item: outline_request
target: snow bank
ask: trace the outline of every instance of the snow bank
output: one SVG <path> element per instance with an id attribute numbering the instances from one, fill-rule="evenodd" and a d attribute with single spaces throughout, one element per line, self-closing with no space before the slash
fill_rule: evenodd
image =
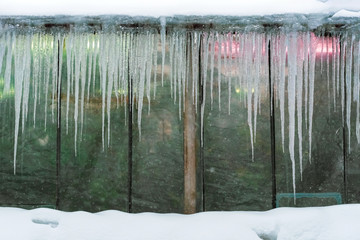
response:
<path id="1" fill-rule="evenodd" d="M 333 15 L 333 18 L 342 17 L 348 17 L 355 18 L 353 17 L 360 18 L 360 10 L 359 12 L 353 11 L 343 10 L 341 10 L 339 11 Z"/>
<path id="2" fill-rule="evenodd" d="M 114 14 L 135 16 L 152 16 L 157 17 L 162 16 L 185 15 L 224 15 L 239 16 L 262 15 L 293 13 L 307 14 L 316 13 L 320 13 L 325 14 L 334 13 L 342 9 L 356 11 L 360 11 L 360 5 L 357 0 L 347 0 L 343 1 L 339 0 L 303 0 L 299 1 L 279 0 L 254 0 L 250 1 L 246 0 L 224 0 L 220 1 L 190 0 L 174 0 L 170 1 L 156 0 L 149 1 L 147 0 L 124 0 L 120 1 L 108 0 L 97 1 L 93 0 L 81 0 L 77 1 L 67 0 L 57 0 L 53 1 L 43 0 L 4 0 L 0 2 L 0 15 L 57 15 L 61 14 L 70 15 L 91 15 Z"/>
<path id="3" fill-rule="evenodd" d="M 302 240 L 312 239 L 324 240 L 359 239 L 360 233 L 360 204 L 342 205 L 328 207 L 300 208 L 281 208 L 263 212 L 207 212 L 190 215 L 145 213 L 133 214 L 112 210 L 92 214 L 87 212 L 65 212 L 48 209 L 25 210 L 17 208 L 0 208 L 0 239 L 24 240 L 55 239 L 59 240 L 78 239 L 94 240 L 99 239 L 105 240 L 109 239 L 154 240 L 176 240 L 187 239 L 205 240 L 220 239 L 224 240 L 239 239 L 245 240 L 268 239 L 289 240 L 293 239 Z"/>

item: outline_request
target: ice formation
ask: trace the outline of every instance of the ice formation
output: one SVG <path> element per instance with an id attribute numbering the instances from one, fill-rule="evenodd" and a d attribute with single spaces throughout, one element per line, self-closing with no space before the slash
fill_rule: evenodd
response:
<path id="1" fill-rule="evenodd" d="M 45 130 L 49 111 L 51 111 L 52 121 L 56 122 L 55 113 L 59 112 L 60 102 L 64 107 L 66 133 L 74 132 L 74 150 L 76 155 L 77 145 L 83 135 L 84 109 L 91 95 L 101 93 L 102 145 L 103 149 L 111 144 L 111 113 L 114 104 L 112 100 L 116 99 L 116 108 L 121 104 L 126 104 L 127 100 L 134 102 L 132 111 L 137 111 L 137 122 L 141 140 L 141 125 L 144 101 L 146 101 L 150 112 L 150 103 L 156 96 L 157 78 L 161 78 L 161 85 L 169 83 L 173 100 L 178 106 L 180 119 L 183 114 L 186 92 L 191 96 L 201 122 L 201 145 L 203 145 L 203 132 L 205 107 L 208 98 L 212 110 L 214 100 L 220 105 L 222 88 L 226 87 L 228 92 L 228 109 L 222 111 L 231 114 L 232 91 L 237 88 L 245 92 L 240 100 L 247 109 L 247 123 L 249 127 L 252 158 L 256 161 L 254 149 L 256 142 L 257 117 L 260 112 L 261 100 L 266 91 L 268 82 L 268 57 L 270 57 L 273 95 L 280 112 L 280 126 L 282 149 L 289 154 L 292 163 L 294 188 L 295 192 L 295 167 L 298 160 L 301 174 L 303 159 L 303 146 L 308 146 L 309 152 L 307 157 L 311 162 L 311 153 L 315 96 L 314 92 L 316 77 L 315 67 L 317 58 L 320 59 L 320 73 L 326 75 L 328 94 L 328 99 L 332 94 L 334 107 L 336 111 L 336 98 L 340 93 L 342 110 L 350 142 L 351 130 L 352 101 L 356 102 L 356 137 L 360 144 L 359 101 L 360 82 L 359 77 L 360 51 L 359 38 L 352 34 L 326 36 L 308 31 L 300 31 L 283 28 L 267 32 L 248 29 L 239 29 L 234 31 L 216 30 L 195 30 L 190 32 L 180 28 L 167 29 L 166 20 L 163 16 L 160 20 L 160 30 L 150 28 L 142 30 L 101 31 L 94 34 L 74 28 L 69 31 L 52 34 L 34 30 L 25 31 L 2 27 L 0 34 L 0 71 L 0 78 L 4 80 L 3 95 L 15 98 L 14 154 L 14 173 L 16 169 L 17 147 L 20 126 L 24 130 L 29 113 L 29 104 L 33 105 L 32 119 L 34 128 L 37 124 L 37 114 L 42 107 L 44 111 L 44 124 Z M 69 126 L 70 117 L 74 118 L 74 126 Z M 169 63 L 169 76 L 164 72 Z M 45 98 L 45 104 L 41 106 L 41 98 Z M 161 69 L 161 75 L 157 76 L 157 69 Z M 288 130 L 288 143 L 284 140 Z M 128 88 L 132 88 L 132 96 L 128 92 Z M 161 58 L 158 64 L 158 54 Z"/>

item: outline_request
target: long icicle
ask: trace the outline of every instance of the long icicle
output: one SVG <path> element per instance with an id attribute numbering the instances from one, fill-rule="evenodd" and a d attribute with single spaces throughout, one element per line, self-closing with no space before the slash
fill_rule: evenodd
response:
<path id="1" fill-rule="evenodd" d="M 297 114 L 297 118 L 298 130 L 297 135 L 298 133 L 299 155 L 299 160 L 300 170 L 301 180 L 302 182 L 303 165 L 302 161 L 303 157 L 302 152 L 302 105 L 303 99 L 302 101 L 303 89 L 303 63 L 305 58 L 303 45 L 304 35 L 302 34 L 298 36 L 297 45 L 297 68 L 296 89 L 296 94 Z"/>
<path id="2" fill-rule="evenodd" d="M 295 107 L 296 99 L 296 87 L 297 65 L 297 36 L 296 32 L 290 33 L 288 53 L 288 89 L 287 87 L 288 93 L 288 102 L 289 124 L 289 149 L 290 157 L 292 165 L 293 189 L 294 195 L 294 201 L 296 204 L 296 199 L 295 195 L 296 191 L 295 166 L 295 155 L 294 151 L 295 135 L 295 119 L 296 105 Z"/>
<path id="3" fill-rule="evenodd" d="M 312 132 L 313 116 L 314 96 L 314 91 L 315 71 L 315 62 L 316 56 L 317 40 L 316 38 L 313 34 L 310 39 L 309 66 L 309 96 L 308 105 L 309 103 L 308 112 L 308 119 L 309 127 L 308 131 L 309 135 L 309 160 L 311 164 L 312 158 Z"/>

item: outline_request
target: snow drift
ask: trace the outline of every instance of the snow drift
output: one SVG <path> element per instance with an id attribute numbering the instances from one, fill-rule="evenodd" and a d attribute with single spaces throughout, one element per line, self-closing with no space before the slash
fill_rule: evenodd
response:
<path id="1" fill-rule="evenodd" d="M 322 240 L 359 239 L 360 233 L 360 219 L 360 204 L 340 205 L 327 207 L 307 208 L 280 208 L 264 212 L 207 212 L 190 215 L 145 213 L 131 214 L 113 210 L 96 213 L 80 212 L 65 212 L 42 208 L 31 210 L 25 210 L 17 208 L 0 208 L 0 239 L 24 240 L 55 239 L 59 240 L 78 239 L 95 240 L 99 239 L 106 240 L 110 239 L 153 240 L 179 240 L 186 239 L 207 240 L 218 239 L 229 240 L 236 239 L 247 240 L 266 239 L 289 240 L 293 239 L 302 240 Z"/>

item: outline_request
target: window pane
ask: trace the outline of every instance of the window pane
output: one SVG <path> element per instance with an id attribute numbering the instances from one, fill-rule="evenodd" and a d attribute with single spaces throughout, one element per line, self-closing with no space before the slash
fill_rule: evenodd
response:
<path id="1" fill-rule="evenodd" d="M 47 35 L 35 36 L 33 42 L 34 46 L 32 54 L 40 65 L 40 61 L 44 69 L 40 76 L 31 71 L 29 78 L 24 78 L 24 81 L 29 84 L 28 93 L 29 92 L 27 114 L 24 103 L 28 99 L 24 96 L 27 89 L 23 90 L 24 94 L 20 104 L 19 126 L 16 162 L 16 174 L 14 174 L 14 157 L 15 127 L 16 123 L 15 118 L 15 96 L 16 92 L 14 75 L 16 64 L 13 55 L 10 89 L 7 93 L 4 92 L 6 64 L 3 64 L 3 68 L 0 72 L 0 163 L 0 205 L 11 206 L 19 206 L 27 208 L 47 205 L 45 206 L 55 207 L 56 169 L 56 111 L 53 111 L 53 107 L 56 106 L 56 99 L 52 98 L 52 90 L 46 88 L 44 73 L 46 72 L 45 61 L 52 61 L 53 51 L 51 46 L 52 36 Z M 11 49 L 21 51 L 25 43 L 23 35 L 16 36 L 16 43 Z M 40 41 L 40 37 L 44 47 L 42 55 L 39 53 L 36 47 Z M 50 79 L 48 84 L 53 85 Z M 37 116 L 34 123 L 34 114 Z M 7 47 L 6 55 L 10 49 Z M 23 62 L 19 58 L 17 61 Z M 35 90 L 37 94 L 35 97 Z"/>
<path id="2" fill-rule="evenodd" d="M 287 195 L 285 193 L 293 193 L 293 180 L 292 165 L 289 153 L 288 113 L 287 102 L 287 95 L 285 95 L 285 130 L 284 153 L 282 148 L 281 131 L 280 110 L 278 106 L 275 111 L 276 121 L 276 146 L 277 180 L 278 205 L 282 207 L 289 206 L 305 207 L 306 206 L 318 206 L 338 204 L 337 196 L 341 198 L 343 194 L 343 140 L 341 106 L 341 98 L 337 95 L 335 96 L 336 106 L 334 109 L 334 102 L 332 72 L 333 67 L 332 57 L 332 53 L 329 49 L 329 62 L 327 62 L 326 44 L 328 38 L 324 38 L 323 57 L 319 51 L 316 56 L 315 75 L 314 98 L 311 161 L 309 159 L 309 122 L 306 118 L 304 104 L 302 108 L 303 113 L 302 118 L 302 157 L 303 155 L 302 165 L 303 169 L 301 181 L 299 146 L 298 134 L 295 135 L 295 170 L 296 192 L 299 196 L 295 206 L 293 194 Z M 318 43 L 318 49 L 321 49 L 322 40 L 319 36 Z M 329 38 L 330 46 L 333 38 Z M 298 123 L 296 119 L 296 134 Z M 309 113 L 309 107 L 306 112 Z"/>

